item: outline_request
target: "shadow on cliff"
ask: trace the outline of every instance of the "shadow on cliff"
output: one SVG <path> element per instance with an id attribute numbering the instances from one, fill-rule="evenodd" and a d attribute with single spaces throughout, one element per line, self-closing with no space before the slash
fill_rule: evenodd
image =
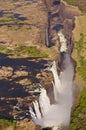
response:
<path id="1" fill-rule="evenodd" d="M 53 29 L 58 32 L 59 31 L 62 29 L 63 29 L 63 25 L 62 24 L 58 24 L 54 26 Z"/>
<path id="2" fill-rule="evenodd" d="M 60 0 L 55 0 L 53 3 L 53 5 L 59 5 L 60 4 Z"/>

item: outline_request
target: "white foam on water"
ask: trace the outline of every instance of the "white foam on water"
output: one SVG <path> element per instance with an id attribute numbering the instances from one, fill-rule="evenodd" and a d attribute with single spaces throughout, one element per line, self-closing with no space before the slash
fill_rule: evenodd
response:
<path id="1" fill-rule="evenodd" d="M 53 129 L 54 129 L 58 128 L 63 125 L 64 126 L 68 126 L 70 122 L 71 110 L 73 103 L 73 84 L 74 68 L 72 63 L 71 60 L 70 56 L 67 51 L 67 47 L 65 37 L 63 37 L 63 34 L 59 34 L 61 45 L 61 47 L 65 49 L 61 49 L 59 50 L 62 52 L 66 52 L 64 53 L 64 57 L 63 64 L 64 68 L 63 72 L 61 72 L 58 76 L 58 73 L 56 67 L 56 62 L 54 61 L 53 60 L 53 64 L 51 68 L 45 69 L 51 71 L 53 75 L 54 79 L 53 83 L 52 81 L 53 87 L 54 97 L 56 102 L 54 104 L 50 104 L 50 100 L 45 89 L 43 88 L 41 88 L 41 92 L 39 97 L 39 101 L 33 102 L 35 111 L 34 113 L 32 108 L 30 108 L 30 110 L 31 116 L 33 121 L 37 124 L 41 126 L 43 128 L 49 127 L 53 127 Z M 63 45 L 64 47 L 62 47 Z"/>

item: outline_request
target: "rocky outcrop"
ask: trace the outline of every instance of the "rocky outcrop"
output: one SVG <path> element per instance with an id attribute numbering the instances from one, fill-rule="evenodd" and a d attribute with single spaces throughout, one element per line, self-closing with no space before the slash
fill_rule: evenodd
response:
<path id="1" fill-rule="evenodd" d="M 48 9 L 48 17 L 49 15 L 48 24 L 49 40 L 49 44 L 50 42 L 49 46 L 52 46 L 56 44 L 59 44 L 58 39 L 58 31 L 61 30 L 62 30 L 62 31 L 65 36 L 67 40 L 68 46 L 69 48 L 73 48 L 73 44 L 72 31 L 73 30 L 75 25 L 74 20 L 75 22 L 75 16 L 78 16 L 80 12 L 79 12 L 77 8 L 73 7 L 70 6 L 65 4 L 66 3 L 59 1 L 61 0 L 44 0 L 47 2 L 45 2 Z"/>

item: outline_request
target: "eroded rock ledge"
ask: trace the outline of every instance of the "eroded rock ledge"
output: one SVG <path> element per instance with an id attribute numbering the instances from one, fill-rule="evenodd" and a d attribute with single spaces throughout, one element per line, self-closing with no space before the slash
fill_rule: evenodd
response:
<path id="1" fill-rule="evenodd" d="M 62 31 L 67 40 L 68 46 L 72 51 L 73 46 L 73 42 L 72 31 L 74 29 L 75 25 L 75 16 L 78 16 L 80 12 L 78 9 L 78 8 L 67 5 L 67 4 L 60 0 L 45 0 L 46 5 L 48 9 L 48 26 L 49 40 L 49 44 L 50 42 L 49 46 L 56 45 L 58 42 L 58 34 L 57 34 L 59 30 L 63 30 Z"/>

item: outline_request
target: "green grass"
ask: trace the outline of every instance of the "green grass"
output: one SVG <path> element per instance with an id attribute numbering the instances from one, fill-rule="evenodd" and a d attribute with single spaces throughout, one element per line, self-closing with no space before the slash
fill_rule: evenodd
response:
<path id="1" fill-rule="evenodd" d="M 86 81 L 86 59 L 85 58 L 82 54 L 82 52 L 86 51 L 85 50 L 84 46 L 86 43 L 85 41 L 84 43 L 84 36 L 82 32 L 80 35 L 80 37 L 79 42 L 78 40 L 75 44 L 75 48 L 77 51 L 77 55 L 79 63 L 79 66 L 77 67 L 77 71 L 84 81 Z"/>
<path id="2" fill-rule="evenodd" d="M 5 128 L 9 126 L 12 126 L 13 128 L 13 130 L 16 130 L 16 121 L 15 120 L 13 121 L 8 120 L 4 119 L 0 119 L 0 126 L 1 128 Z"/>
<path id="3" fill-rule="evenodd" d="M 0 52 L 8 55 L 9 56 L 18 57 L 16 58 L 22 57 L 35 58 L 47 58 L 48 56 L 48 54 L 40 50 L 35 46 L 36 47 L 28 46 L 24 46 L 20 44 L 17 44 L 14 49 L 11 49 L 7 47 L 4 45 L 0 45 Z"/>
<path id="4" fill-rule="evenodd" d="M 86 61 L 84 57 L 82 56 L 80 56 L 79 63 L 80 61 L 80 65 L 77 69 L 79 74 L 80 74 L 82 78 L 82 80 L 83 78 L 86 83 Z"/>
<path id="5" fill-rule="evenodd" d="M 0 21 L 0 25 L 12 25 L 10 24 L 14 25 L 17 24 L 15 25 L 24 24 L 24 22 L 20 20 L 12 18 L 1 18 Z"/>
<path id="6" fill-rule="evenodd" d="M 86 12 L 86 1 L 84 0 L 63 0 L 65 1 L 69 4 L 74 6 L 78 6 L 78 7 L 82 12 Z"/>
<path id="7" fill-rule="evenodd" d="M 22 46 L 17 46 L 14 50 L 14 52 L 17 56 L 20 55 L 26 54 L 28 57 L 32 57 L 37 58 L 38 57 L 39 58 L 48 57 L 48 56 L 45 52 L 41 52 L 38 48 L 37 50 L 37 47 L 28 46 L 24 46 L 20 45 Z"/>
<path id="8" fill-rule="evenodd" d="M 80 37 L 79 41 L 76 41 L 75 43 L 75 47 L 77 51 L 77 54 L 78 58 L 79 58 L 83 49 L 85 43 L 84 40 L 84 36 L 82 32 L 80 35 Z"/>
<path id="9" fill-rule="evenodd" d="M 70 126 L 70 130 L 85 130 L 86 124 L 86 86 L 81 93 L 81 96 L 79 102 L 72 115 L 72 121 Z"/>
<path id="10" fill-rule="evenodd" d="M 70 130 L 85 130 L 86 126 L 86 86 L 85 85 L 83 91 L 82 89 L 81 95 L 79 101 L 79 102 L 74 110 L 74 111 L 72 115 L 71 125 L 70 126 Z M 86 84 L 86 61 L 85 57 L 83 56 L 82 55 L 85 50 L 84 46 L 85 44 L 84 40 L 84 36 L 81 32 L 79 41 L 75 42 L 75 48 L 77 52 L 77 58 L 79 62 L 79 66 L 77 68 L 77 72 L 81 77 L 84 82 Z"/>

